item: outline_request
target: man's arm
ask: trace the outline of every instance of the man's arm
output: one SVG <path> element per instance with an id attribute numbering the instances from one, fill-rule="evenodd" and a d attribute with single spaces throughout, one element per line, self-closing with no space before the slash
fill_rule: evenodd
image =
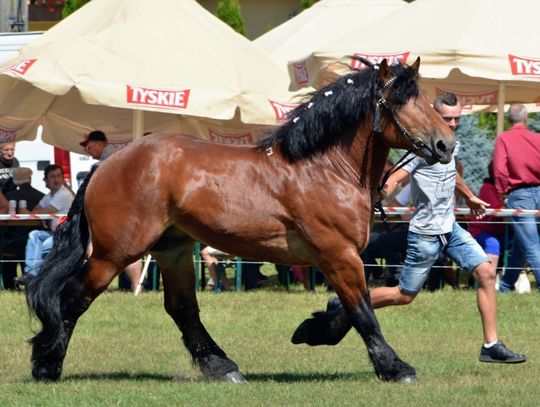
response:
<path id="1" fill-rule="evenodd" d="M 485 214 L 485 209 L 490 206 L 490 204 L 482 200 L 473 194 L 469 187 L 465 183 L 463 179 L 458 172 L 456 175 L 456 191 L 465 198 L 467 204 L 471 210 L 471 212 L 477 219 L 481 219 Z"/>
<path id="2" fill-rule="evenodd" d="M 493 154 L 493 171 L 495 186 L 502 200 L 504 200 L 505 192 L 507 188 L 509 175 L 508 168 L 508 154 L 505 146 L 501 138 L 497 138 Z"/>
<path id="3" fill-rule="evenodd" d="M 400 168 L 389 177 L 383 187 L 382 192 L 385 198 L 391 195 L 398 184 L 406 178 L 409 174 L 407 171 L 402 168 Z"/>
<path id="4" fill-rule="evenodd" d="M 23 214 L 55 214 L 59 211 L 57 209 L 50 205 L 49 205 L 44 208 L 40 207 L 38 203 L 32 211 L 27 210 L 29 209 L 23 208 L 22 208 L 18 211 Z"/>

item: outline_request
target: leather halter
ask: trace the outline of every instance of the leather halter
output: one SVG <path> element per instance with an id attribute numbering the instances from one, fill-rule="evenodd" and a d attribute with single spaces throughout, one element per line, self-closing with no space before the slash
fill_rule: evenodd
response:
<path id="1" fill-rule="evenodd" d="M 412 134 L 398 119 L 390 107 L 384 95 L 385 92 L 391 83 L 392 84 L 398 77 L 394 76 L 386 81 L 382 87 L 377 91 L 379 98 L 376 103 L 374 117 L 373 132 L 381 134 L 382 133 L 381 120 L 381 108 L 384 108 L 389 113 L 390 117 L 402 136 L 410 142 L 411 142 L 411 147 L 408 151 L 408 153 L 424 149 L 428 150 L 433 157 L 440 157 L 437 153 L 419 137 Z"/>

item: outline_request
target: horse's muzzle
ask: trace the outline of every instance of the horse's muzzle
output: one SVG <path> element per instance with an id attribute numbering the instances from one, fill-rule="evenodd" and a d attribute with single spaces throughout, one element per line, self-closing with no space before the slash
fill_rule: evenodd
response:
<path id="1" fill-rule="evenodd" d="M 455 149 L 455 141 L 450 141 L 446 139 L 439 139 L 432 144 L 431 149 L 431 156 L 429 161 L 437 162 L 441 162 L 443 164 L 447 164 L 451 161 L 454 149 Z"/>

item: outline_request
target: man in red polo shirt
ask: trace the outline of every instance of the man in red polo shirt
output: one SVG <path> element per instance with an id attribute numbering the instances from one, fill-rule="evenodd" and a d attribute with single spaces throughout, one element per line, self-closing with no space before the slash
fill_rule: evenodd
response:
<path id="1" fill-rule="evenodd" d="M 540 134 L 527 130 L 527 110 L 523 104 L 513 104 L 508 111 L 508 119 L 512 125 L 511 129 L 500 134 L 497 138 L 494 151 L 493 166 L 496 188 L 499 194 L 507 197 L 507 207 L 514 209 L 540 209 Z M 537 287 L 540 291 L 540 241 L 534 215 L 513 217 L 513 226 L 515 234 L 514 245 L 507 269 L 500 283 L 499 291 L 508 292 L 512 290 L 526 261 L 532 269 L 535 276 Z"/>

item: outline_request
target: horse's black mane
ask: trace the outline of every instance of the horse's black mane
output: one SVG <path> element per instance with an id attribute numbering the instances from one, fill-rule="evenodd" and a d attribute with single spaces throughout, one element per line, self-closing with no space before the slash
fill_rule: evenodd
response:
<path id="1" fill-rule="evenodd" d="M 258 149 L 264 150 L 279 143 L 283 154 L 289 161 L 293 162 L 299 159 L 309 157 L 325 151 L 330 147 L 343 142 L 342 138 L 352 130 L 356 129 L 360 122 L 370 115 L 379 88 L 378 81 L 378 70 L 371 67 L 365 70 L 354 72 L 311 94 L 309 99 L 303 102 L 288 115 L 288 121 L 275 131 L 275 133 L 258 144 Z M 396 78 L 390 86 L 391 91 L 387 93 L 388 105 L 394 110 L 401 108 L 410 98 L 418 96 L 417 74 L 415 70 L 405 65 L 399 64 L 389 67 Z"/>

